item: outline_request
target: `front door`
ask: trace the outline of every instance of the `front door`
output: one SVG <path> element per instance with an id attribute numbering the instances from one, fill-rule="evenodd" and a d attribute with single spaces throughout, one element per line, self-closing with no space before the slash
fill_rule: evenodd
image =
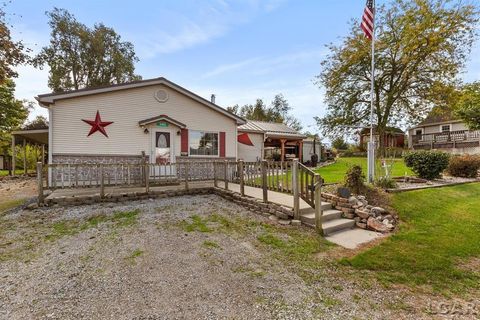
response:
<path id="1" fill-rule="evenodd" d="M 152 147 L 151 159 L 151 163 L 153 164 L 151 172 L 150 170 L 151 179 L 156 180 L 171 179 L 175 174 L 175 168 L 172 164 L 174 157 L 174 153 L 172 140 L 172 136 L 171 132 L 167 131 L 161 131 L 153 130 L 152 135 L 153 140 Z"/>

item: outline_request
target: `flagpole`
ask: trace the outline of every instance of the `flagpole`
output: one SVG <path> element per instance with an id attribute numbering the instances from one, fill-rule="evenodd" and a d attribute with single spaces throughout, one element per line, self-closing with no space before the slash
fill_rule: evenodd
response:
<path id="1" fill-rule="evenodd" d="M 371 91 L 370 96 L 371 100 L 370 113 L 370 140 L 368 144 L 368 157 L 367 161 L 368 165 L 368 182 L 373 184 L 375 173 L 375 145 L 373 132 L 374 112 L 374 93 L 375 63 L 375 59 L 374 55 L 375 51 L 375 20 L 376 14 L 375 10 L 376 8 L 375 4 L 375 0 L 373 0 L 373 24 L 371 44 Z"/>

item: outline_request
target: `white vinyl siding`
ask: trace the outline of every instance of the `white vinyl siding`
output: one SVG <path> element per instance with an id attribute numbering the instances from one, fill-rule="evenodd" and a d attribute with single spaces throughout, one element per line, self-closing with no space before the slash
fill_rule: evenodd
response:
<path id="1" fill-rule="evenodd" d="M 82 154 L 89 155 L 93 154 L 110 155 L 140 155 L 143 150 L 149 155 L 151 147 L 150 135 L 144 133 L 144 129 L 139 127 L 138 121 L 164 114 L 186 125 L 187 129 L 192 130 L 222 132 L 226 132 L 226 157 L 236 157 L 236 124 L 234 120 L 172 89 L 162 85 L 151 86 L 98 94 L 56 101 L 52 108 L 53 117 L 52 132 L 52 154 Z M 106 127 L 108 138 L 97 132 L 89 137 L 87 135 L 91 127 L 81 119 L 93 120 L 98 109 L 103 121 L 113 121 L 114 123 Z M 180 155 L 180 140 L 179 129 L 170 123 L 169 128 L 175 128 L 172 141 L 176 155 Z M 169 98 L 167 102 L 161 103 L 155 99 L 155 93 L 159 89 L 167 90 Z M 148 127 L 155 127 L 154 123 Z"/>
<path id="2" fill-rule="evenodd" d="M 254 146 L 249 146 L 244 144 L 238 143 L 238 158 L 243 160 L 247 162 L 253 162 L 257 161 L 262 160 L 263 156 L 263 152 L 264 134 L 262 133 L 247 133 L 250 139 Z M 238 132 L 239 135 L 243 132 Z"/>

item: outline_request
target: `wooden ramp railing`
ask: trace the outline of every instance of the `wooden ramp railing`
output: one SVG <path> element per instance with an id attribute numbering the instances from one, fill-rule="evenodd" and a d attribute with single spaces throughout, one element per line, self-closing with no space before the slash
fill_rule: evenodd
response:
<path id="1" fill-rule="evenodd" d="M 229 183 L 239 183 L 241 195 L 245 195 L 245 187 L 262 188 L 262 202 L 268 202 L 268 191 L 273 191 L 289 194 L 293 196 L 294 219 L 300 220 L 300 199 L 304 200 L 308 205 L 315 209 L 319 232 L 321 232 L 321 206 L 320 193 L 322 181 L 319 175 L 294 159 L 293 161 L 276 162 L 272 161 L 251 162 L 222 160 L 202 161 L 189 161 L 165 164 L 138 163 L 134 164 L 117 163 L 113 164 L 51 164 L 43 166 L 40 162 L 37 166 L 39 190 L 39 202 L 43 202 L 43 189 L 100 187 L 100 196 L 105 196 L 105 186 L 143 186 L 148 193 L 150 186 L 161 185 L 178 184 L 183 181 L 187 190 L 191 181 L 213 181 L 215 187 L 223 187 L 229 190 Z"/>

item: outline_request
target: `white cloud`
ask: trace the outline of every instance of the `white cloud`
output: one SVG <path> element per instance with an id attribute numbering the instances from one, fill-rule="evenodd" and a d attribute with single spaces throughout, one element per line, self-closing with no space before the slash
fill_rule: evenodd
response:
<path id="1" fill-rule="evenodd" d="M 263 75 L 285 68 L 297 66 L 300 64 L 307 63 L 314 61 L 319 61 L 325 53 L 325 49 L 316 49 L 312 50 L 303 50 L 278 56 L 274 57 L 270 56 L 260 57 L 255 57 L 240 61 L 221 65 L 216 67 L 212 70 L 207 72 L 203 75 L 203 78 L 207 78 L 235 72 L 236 74 L 240 69 L 246 74 L 254 75 L 256 76 Z"/>
<path id="2" fill-rule="evenodd" d="M 164 15 L 155 21 L 158 21 L 151 30 L 143 29 L 141 34 L 133 35 L 138 39 L 135 44 L 140 58 L 152 58 L 159 54 L 166 54 L 176 52 L 209 42 L 214 39 L 221 37 L 228 33 L 234 26 L 247 23 L 259 14 L 275 10 L 287 1 L 281 0 L 260 1 L 256 0 L 241 2 L 218 0 L 207 5 L 203 3 L 198 4 L 188 12 L 168 12 L 164 11 Z"/>

